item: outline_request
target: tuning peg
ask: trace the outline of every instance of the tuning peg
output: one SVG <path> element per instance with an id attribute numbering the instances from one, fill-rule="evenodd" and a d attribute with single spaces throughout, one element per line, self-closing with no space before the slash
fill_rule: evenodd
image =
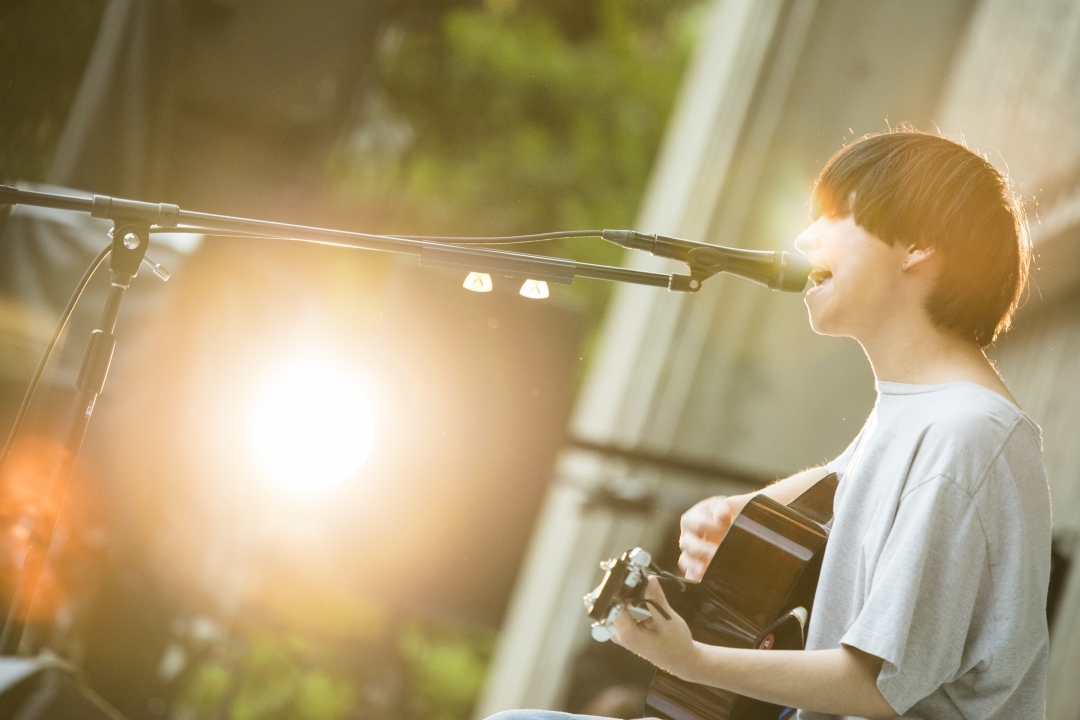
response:
<path id="1" fill-rule="evenodd" d="M 608 642 L 615 634 L 615 630 L 605 622 L 594 622 L 591 627 L 591 635 L 593 639 L 599 642 Z"/>

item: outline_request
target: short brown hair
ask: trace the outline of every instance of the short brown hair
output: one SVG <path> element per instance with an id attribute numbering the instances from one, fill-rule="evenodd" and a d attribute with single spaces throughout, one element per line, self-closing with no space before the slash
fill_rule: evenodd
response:
<path id="1" fill-rule="evenodd" d="M 1027 281 L 1031 253 L 1023 209 L 1003 175 L 984 158 L 956 142 L 931 134 L 903 128 L 860 138 L 833 155 L 820 174 L 814 186 L 814 213 L 835 217 L 853 216 L 857 224 L 890 245 L 899 242 L 933 248 L 941 258 L 941 274 L 925 305 L 933 322 L 985 347 L 1008 328 Z"/>

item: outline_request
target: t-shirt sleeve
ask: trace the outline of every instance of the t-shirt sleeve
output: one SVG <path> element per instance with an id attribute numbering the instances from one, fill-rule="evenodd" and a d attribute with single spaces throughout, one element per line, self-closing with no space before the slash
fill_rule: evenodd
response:
<path id="1" fill-rule="evenodd" d="M 984 572 L 988 572 L 986 539 L 975 502 L 966 491 L 947 477 L 935 477 L 908 491 L 901 499 L 895 521 L 872 573 L 865 604 L 840 642 L 883 659 L 877 687 L 899 715 L 942 685 L 959 677 L 974 610 Z"/>

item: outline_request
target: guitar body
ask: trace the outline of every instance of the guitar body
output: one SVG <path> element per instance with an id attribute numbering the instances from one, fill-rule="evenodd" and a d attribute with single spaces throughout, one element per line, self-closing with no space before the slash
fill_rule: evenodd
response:
<path id="1" fill-rule="evenodd" d="M 812 606 L 828 532 L 825 526 L 831 519 L 833 497 L 839 479 L 831 473 L 787 506 L 761 495 L 753 497 L 735 520 L 699 583 L 685 583 L 683 591 L 674 580 L 661 579 L 666 594 L 674 609 L 688 622 L 694 639 L 711 645 L 750 649 L 803 649 L 806 612 Z M 751 699 L 717 688 L 685 682 L 665 672 L 657 670 L 646 699 L 645 716 L 673 720 L 777 720 L 793 716 L 794 710 Z"/>

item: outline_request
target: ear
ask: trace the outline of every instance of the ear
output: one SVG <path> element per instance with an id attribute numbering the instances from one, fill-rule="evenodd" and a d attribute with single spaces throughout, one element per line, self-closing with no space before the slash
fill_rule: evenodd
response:
<path id="1" fill-rule="evenodd" d="M 901 265 L 901 270 L 906 272 L 920 264 L 929 261 L 935 254 L 935 248 L 931 246 L 929 247 L 921 247 L 916 245 L 912 245 L 908 247 Z"/>

